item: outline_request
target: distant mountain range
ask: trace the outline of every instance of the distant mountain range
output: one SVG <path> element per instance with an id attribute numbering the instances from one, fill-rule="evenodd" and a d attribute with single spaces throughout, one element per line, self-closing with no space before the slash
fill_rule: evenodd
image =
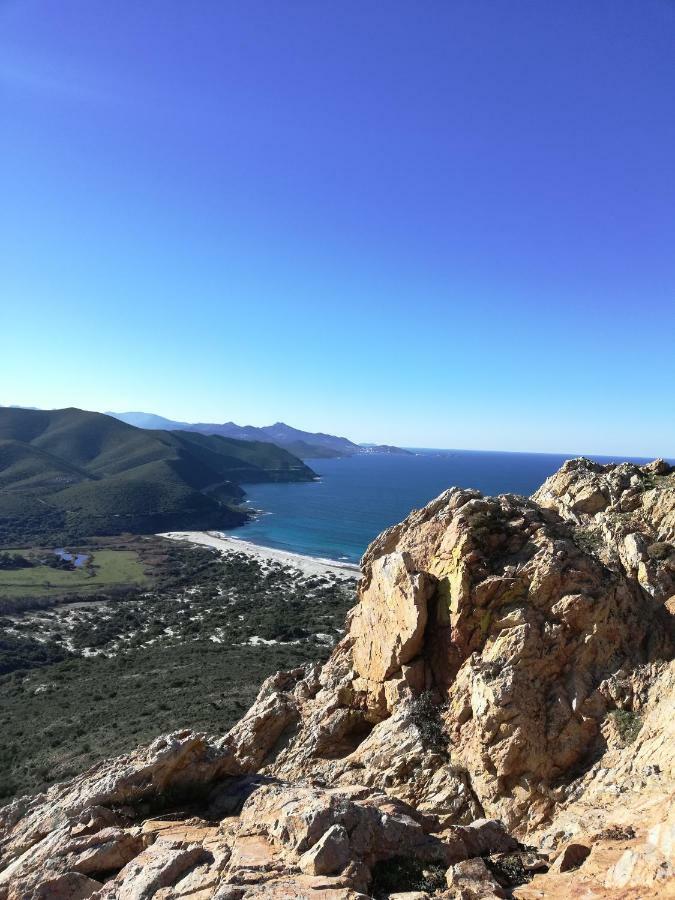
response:
<path id="1" fill-rule="evenodd" d="M 294 428 L 282 422 L 278 422 L 273 425 L 260 427 L 236 425 L 233 421 L 221 424 L 211 423 L 190 423 L 171 420 L 151 413 L 137 412 L 107 413 L 128 424 L 147 429 L 177 430 L 222 436 L 247 441 L 264 441 L 271 442 L 302 459 L 312 459 L 351 456 L 362 453 L 400 453 L 405 454 L 410 451 L 388 445 L 359 445 L 346 438 L 324 433 L 309 432 Z"/>
<path id="2" fill-rule="evenodd" d="M 216 528 L 243 522 L 246 515 L 232 507 L 245 495 L 239 484 L 266 481 L 310 481 L 316 474 L 297 457 L 273 443 L 172 430 L 136 428 L 108 415 L 71 408 L 48 411 L 0 407 L 0 544 L 52 539 L 73 540 L 95 534 L 150 533 L 167 530 Z"/>

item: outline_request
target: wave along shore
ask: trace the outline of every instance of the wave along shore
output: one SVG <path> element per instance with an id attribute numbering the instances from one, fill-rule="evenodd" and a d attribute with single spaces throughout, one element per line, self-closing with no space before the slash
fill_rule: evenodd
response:
<path id="1" fill-rule="evenodd" d="M 333 574 L 341 577 L 360 578 L 360 568 L 356 565 L 333 560 L 318 558 L 260 545 L 218 532 L 185 531 L 177 532 L 172 531 L 158 535 L 172 540 L 187 541 L 198 545 L 214 547 L 222 552 L 243 552 L 253 556 L 263 562 L 274 562 L 292 566 L 309 575 L 322 575 Z"/>

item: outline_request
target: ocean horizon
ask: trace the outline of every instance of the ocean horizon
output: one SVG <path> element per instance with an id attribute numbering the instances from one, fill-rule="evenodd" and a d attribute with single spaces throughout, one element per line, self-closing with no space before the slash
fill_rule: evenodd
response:
<path id="1" fill-rule="evenodd" d="M 412 509 L 421 508 L 449 487 L 476 488 L 486 495 L 513 493 L 529 496 L 573 454 L 562 454 L 415 448 L 408 454 L 362 454 L 352 457 L 306 460 L 319 477 L 317 481 L 298 483 L 273 483 L 244 485 L 247 494 L 246 507 L 255 514 L 247 524 L 222 531 L 257 544 L 315 557 L 357 564 L 370 542 L 382 531 L 405 518 Z M 588 457 L 598 462 L 649 462 L 648 458 L 592 455 Z"/>

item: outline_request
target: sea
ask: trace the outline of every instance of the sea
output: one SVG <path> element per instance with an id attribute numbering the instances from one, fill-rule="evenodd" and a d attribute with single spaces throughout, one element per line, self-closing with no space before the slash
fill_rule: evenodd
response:
<path id="1" fill-rule="evenodd" d="M 553 474 L 570 455 L 417 449 L 409 454 L 365 453 L 346 458 L 306 460 L 319 477 L 317 482 L 245 485 L 248 508 L 256 513 L 253 520 L 226 533 L 259 544 L 315 557 L 357 563 L 368 545 L 382 530 L 406 517 L 412 509 L 422 507 L 450 486 L 476 488 L 488 495 L 510 492 L 525 495 L 533 493 L 549 475 Z M 593 456 L 599 462 L 619 462 L 630 458 Z M 631 458 L 630 461 L 642 463 L 649 460 Z"/>

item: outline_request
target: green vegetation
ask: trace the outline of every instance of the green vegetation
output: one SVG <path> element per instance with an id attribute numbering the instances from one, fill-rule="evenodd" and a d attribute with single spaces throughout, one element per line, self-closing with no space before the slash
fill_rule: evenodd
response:
<path id="1" fill-rule="evenodd" d="M 413 723 L 416 727 L 422 742 L 427 748 L 446 756 L 447 754 L 449 740 L 442 717 L 442 713 L 445 707 L 436 700 L 431 691 L 425 691 L 414 700 L 412 706 L 412 717 Z"/>
<path id="2" fill-rule="evenodd" d="M 15 552 L 11 553 L 5 552 L 0 552 L 0 572 L 5 571 L 13 571 L 22 569 L 31 568 L 34 564 L 21 552 Z"/>
<path id="3" fill-rule="evenodd" d="M 503 853 L 485 857 L 484 860 L 489 870 L 501 887 L 508 889 L 530 882 L 533 874 L 531 870 L 525 869 L 521 853 Z M 544 866 L 542 871 L 548 871 Z"/>
<path id="4" fill-rule="evenodd" d="M 423 862 L 412 857 L 397 856 L 376 863 L 372 869 L 373 877 L 370 889 L 372 896 L 378 900 L 387 898 L 391 893 L 420 892 L 426 892 L 433 893 L 447 888 L 445 876 L 448 865 L 442 862 Z"/>
<path id="5" fill-rule="evenodd" d="M 0 635 L 0 675 L 17 670 L 35 668 L 49 665 L 69 658 L 72 654 L 66 649 L 53 642 L 43 643 L 17 633 L 9 633 L 3 626 Z"/>
<path id="6" fill-rule="evenodd" d="M 264 565 L 240 552 L 224 556 L 212 550 L 154 538 L 136 540 L 136 553 L 149 574 L 146 588 L 116 598 L 106 589 L 92 602 L 64 603 L 0 618 L 0 773 L 0 805 L 14 795 L 44 789 L 48 784 L 71 776 L 112 755 L 125 752 L 164 733 L 185 727 L 222 735 L 248 709 L 263 679 L 271 673 L 326 657 L 342 631 L 346 611 L 354 602 L 354 581 L 332 577 L 307 577 L 285 565 Z M 94 558 L 123 551 L 93 549 Z"/>
<path id="7" fill-rule="evenodd" d="M 610 713 L 614 721 L 620 738 L 624 745 L 628 745 L 634 742 L 638 735 L 642 727 L 642 721 L 639 715 L 629 710 L 617 709 Z"/>
<path id="8" fill-rule="evenodd" d="M 55 554 L 45 563 L 45 553 L 37 553 L 39 559 L 27 566 L 12 569 L 0 567 L 0 612 L 9 610 L 12 600 L 28 597 L 35 598 L 77 594 L 90 594 L 114 586 L 142 586 L 146 581 L 146 576 L 136 551 L 128 550 L 109 550 L 101 549 L 91 555 L 86 565 L 78 568 L 67 564 L 58 565 L 59 559 Z M 24 559 L 30 551 L 19 551 Z"/>
<path id="9" fill-rule="evenodd" d="M 670 487 L 672 483 L 670 479 L 672 473 L 661 475 L 651 472 L 647 473 L 643 472 L 640 475 L 640 480 L 639 489 L 645 492 L 651 490 L 658 490 Z"/>
<path id="10" fill-rule="evenodd" d="M 0 547 L 20 543 L 73 542 L 93 534 L 108 535 L 222 527 L 244 521 L 246 515 L 234 507 L 245 494 L 239 485 L 245 482 L 309 480 L 314 473 L 293 455 L 271 444 L 179 431 L 143 430 L 108 416 L 75 409 L 47 411 L 0 408 Z"/>
<path id="11" fill-rule="evenodd" d="M 192 728 L 223 735 L 250 706 L 263 679 L 279 669 L 291 668 L 325 654 L 325 648 L 310 642 L 297 647 L 225 647 L 198 638 L 192 642 L 125 652 L 115 657 L 74 658 L 41 669 L 0 677 L 0 770 L 6 773 L 5 795 L 0 783 L 0 803 L 7 803 L 13 794 L 42 790 L 51 783 L 75 775 L 98 761 L 127 751 L 162 734 L 182 728 Z"/>
<path id="12" fill-rule="evenodd" d="M 603 544 L 602 536 L 599 530 L 593 527 L 575 527 L 573 530 L 573 539 L 578 548 L 583 552 L 592 555 L 596 554 Z"/>

